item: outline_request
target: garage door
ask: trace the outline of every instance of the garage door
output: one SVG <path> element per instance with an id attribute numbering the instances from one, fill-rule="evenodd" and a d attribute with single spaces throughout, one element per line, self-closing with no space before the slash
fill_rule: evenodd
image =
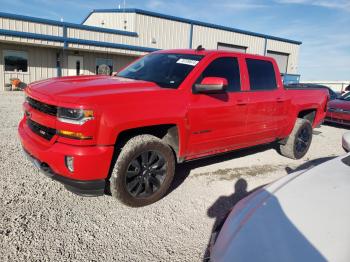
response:
<path id="1" fill-rule="evenodd" d="M 287 73 L 287 69 L 288 63 L 289 54 L 285 53 L 276 52 L 272 51 L 267 51 L 267 56 L 273 57 L 276 61 L 279 68 L 280 72 L 284 74 Z"/>
<path id="2" fill-rule="evenodd" d="M 247 47 L 234 45 L 222 43 L 218 43 L 217 48 L 218 50 L 222 50 L 236 52 L 246 53 Z"/>

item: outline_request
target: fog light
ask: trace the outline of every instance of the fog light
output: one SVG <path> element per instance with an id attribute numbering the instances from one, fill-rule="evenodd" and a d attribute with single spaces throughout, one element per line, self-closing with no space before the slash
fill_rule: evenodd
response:
<path id="1" fill-rule="evenodd" d="M 65 162 L 66 166 L 70 172 L 74 172 L 74 157 L 70 156 L 65 156 Z"/>

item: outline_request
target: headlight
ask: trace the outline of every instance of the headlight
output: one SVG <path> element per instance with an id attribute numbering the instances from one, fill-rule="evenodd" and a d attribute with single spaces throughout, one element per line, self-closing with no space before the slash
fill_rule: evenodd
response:
<path id="1" fill-rule="evenodd" d="M 94 114 L 92 110 L 76 109 L 72 109 L 68 108 L 58 107 L 57 112 L 57 117 L 59 121 L 67 123 L 76 124 L 81 125 L 90 120 L 94 119 Z"/>

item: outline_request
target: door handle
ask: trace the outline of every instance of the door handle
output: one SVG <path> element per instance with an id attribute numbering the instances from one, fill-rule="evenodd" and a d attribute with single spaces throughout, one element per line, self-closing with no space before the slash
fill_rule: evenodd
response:
<path id="1" fill-rule="evenodd" d="M 236 104 L 239 105 L 246 105 L 247 103 L 247 101 L 243 100 L 237 100 Z"/>
<path id="2" fill-rule="evenodd" d="M 286 100 L 280 97 L 279 97 L 275 99 L 277 100 L 275 101 L 280 102 L 284 102 Z"/>

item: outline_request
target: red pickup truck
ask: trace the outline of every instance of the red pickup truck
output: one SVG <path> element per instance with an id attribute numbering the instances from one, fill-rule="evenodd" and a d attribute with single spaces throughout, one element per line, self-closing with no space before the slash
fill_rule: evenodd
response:
<path id="1" fill-rule="evenodd" d="M 174 176 L 176 163 L 266 143 L 278 142 L 281 155 L 296 159 L 303 157 L 308 150 L 312 139 L 312 129 L 324 120 L 328 98 L 327 90 L 288 90 L 283 86 L 276 62 L 271 58 L 254 55 L 198 49 L 194 50 L 171 50 L 155 52 L 139 59 L 122 70 L 115 76 L 85 76 L 54 78 L 30 84 L 25 91 L 24 116 L 19 125 L 19 137 L 26 154 L 42 172 L 65 185 L 67 189 L 82 195 L 102 195 L 109 189 L 114 197 L 131 206 L 143 206 L 159 200 L 167 191 Z"/>

